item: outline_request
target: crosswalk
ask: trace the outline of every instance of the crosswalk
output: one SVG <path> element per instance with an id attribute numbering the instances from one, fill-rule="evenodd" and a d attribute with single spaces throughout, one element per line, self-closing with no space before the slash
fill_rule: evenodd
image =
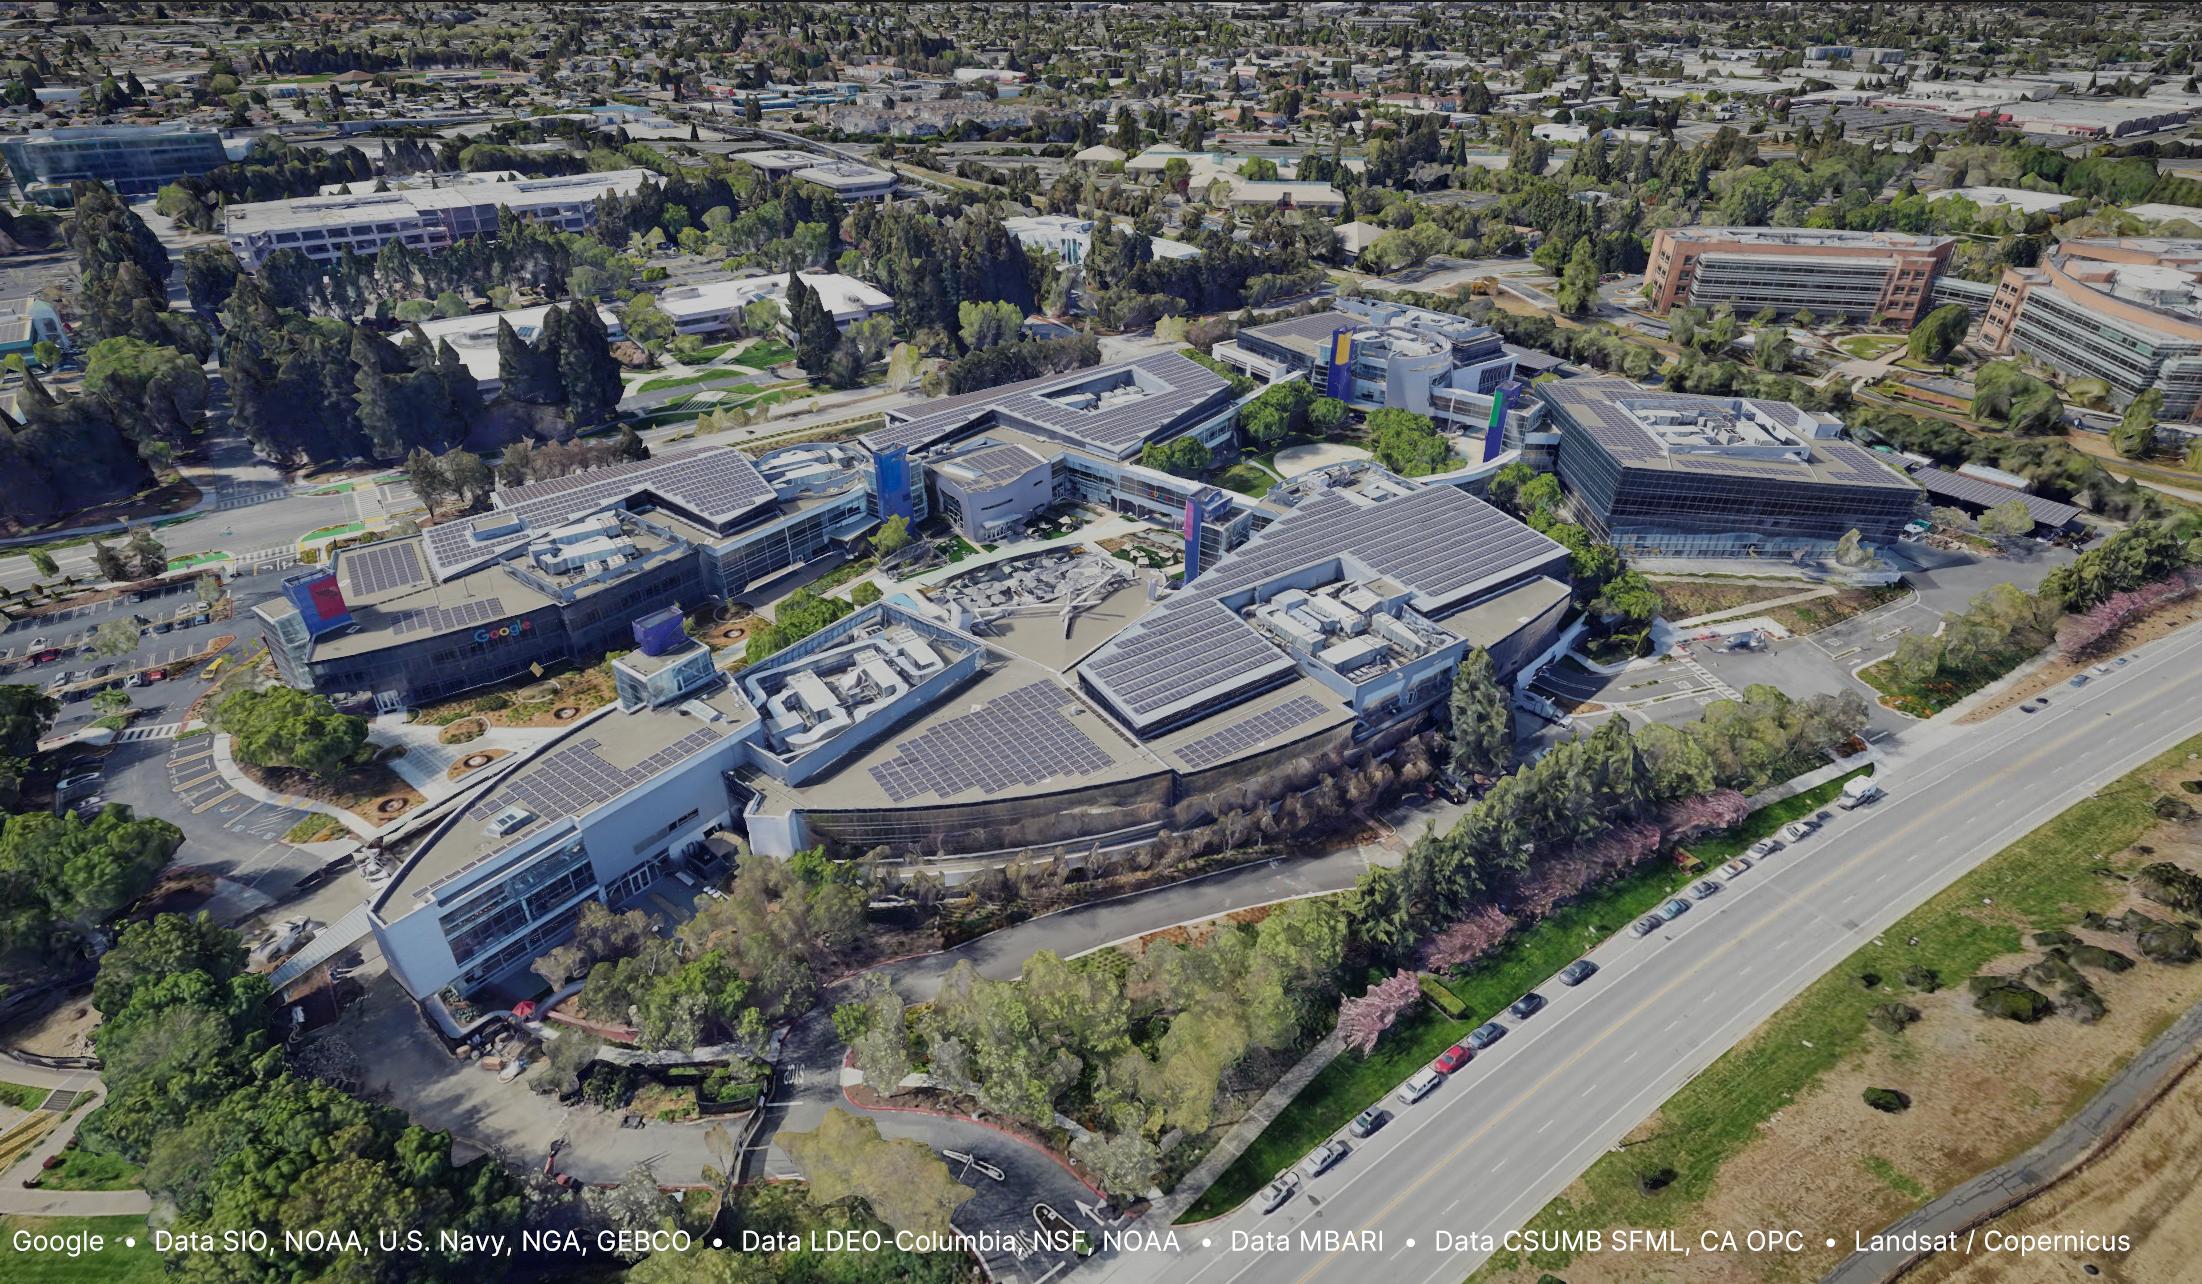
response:
<path id="1" fill-rule="evenodd" d="M 286 483 L 277 481 L 261 484 L 231 484 L 220 487 L 210 507 L 215 511 L 230 511 L 269 502 L 283 497 L 290 492 Z"/>
<path id="2" fill-rule="evenodd" d="M 237 554 L 234 564 L 239 573 L 253 573 L 286 569 L 298 565 L 298 551 L 293 545 L 280 545 Z"/>
<path id="3" fill-rule="evenodd" d="M 130 743 L 169 740 L 174 738 L 188 727 L 204 726 L 204 722 L 192 721 L 127 727 L 117 734 L 115 743 Z"/>

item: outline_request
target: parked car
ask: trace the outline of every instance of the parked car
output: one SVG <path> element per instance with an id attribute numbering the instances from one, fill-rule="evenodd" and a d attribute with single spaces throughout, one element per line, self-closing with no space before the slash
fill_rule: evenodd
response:
<path id="1" fill-rule="evenodd" d="M 1753 861 L 1748 857 L 1739 857 L 1721 866 L 1717 872 L 1721 880 L 1733 882 L 1740 877 L 1752 867 Z"/>
<path id="2" fill-rule="evenodd" d="M 1539 994 L 1533 991 L 1518 998 L 1508 1009 L 1509 1014 L 1518 1020 L 1525 1020 L 1546 1006 L 1547 1000 Z"/>
<path id="3" fill-rule="evenodd" d="M 1663 921 L 1671 922 L 1690 910 L 1690 902 L 1680 898 L 1671 898 L 1661 905 L 1659 913 Z"/>
<path id="4" fill-rule="evenodd" d="M 173 622 L 167 622 L 165 621 L 153 626 L 151 632 L 157 635 L 165 635 L 173 631 L 176 626 Z"/>
<path id="5" fill-rule="evenodd" d="M 1403 1084 L 1396 1094 L 1396 1099 L 1405 1105 L 1413 1105 L 1425 1097 L 1444 1081 L 1445 1076 L 1431 1069 L 1425 1068 Z"/>
<path id="6" fill-rule="evenodd" d="M 2088 671 L 2090 675 L 2098 677 L 2108 675 L 2111 671 L 2111 665 L 2104 663 L 2099 663 L 2090 667 Z"/>
<path id="7" fill-rule="evenodd" d="M 1357 1114 L 1349 1125 L 1348 1131 L 1356 1138 L 1365 1139 L 1383 1127 L 1390 1117 L 1388 1113 L 1379 1108 L 1372 1107 Z"/>
<path id="8" fill-rule="evenodd" d="M 1655 914 L 1637 920 L 1630 929 L 1633 936 L 1640 938 L 1647 936 L 1656 931 L 1663 925 L 1663 920 Z"/>
<path id="9" fill-rule="evenodd" d="M 30 658 L 33 665 L 43 665 L 60 659 L 61 653 L 58 649 L 46 648 L 33 653 Z"/>
<path id="10" fill-rule="evenodd" d="M 191 626 L 201 626 L 210 622 L 211 618 L 210 614 L 202 612 L 191 617 L 189 622 Z"/>
<path id="11" fill-rule="evenodd" d="M 1465 1042 L 1473 1049 L 1480 1051 L 1489 1047 L 1501 1039 L 1507 1033 L 1507 1028 L 1496 1022 L 1487 1022 L 1472 1030 Z"/>
<path id="12" fill-rule="evenodd" d="M 1431 1064 L 1431 1068 L 1441 1073 L 1448 1074 L 1455 1072 L 1464 1067 L 1473 1058 L 1474 1052 L 1464 1045 L 1456 1043 L 1443 1051 Z"/>
<path id="13" fill-rule="evenodd" d="M 2020 706 L 2022 712 L 2035 713 L 2047 707 L 2050 702 L 2045 698 L 2038 697 L 2027 701 Z"/>
<path id="14" fill-rule="evenodd" d="M 1754 860 L 1760 860 L 1770 856 L 1783 849 L 1786 845 L 1780 838 L 1770 838 L 1759 841 L 1747 850 L 1747 856 Z"/>
<path id="15" fill-rule="evenodd" d="M 1582 959 L 1569 964 L 1558 973 L 1558 978 L 1563 984 L 1571 987 L 1579 985 L 1597 971 L 1597 965 L 1586 959 Z"/>
<path id="16" fill-rule="evenodd" d="M 2123 667 L 2130 663 L 2131 657 L 2127 655 L 2121 655 L 2115 659 L 2113 663 L 2115 667 Z"/>
<path id="17" fill-rule="evenodd" d="M 1345 1158 L 1350 1152 L 1350 1147 L 1341 1140 L 1331 1139 L 1319 1146 L 1302 1161 L 1300 1170 L 1308 1180 L 1320 1176 Z"/>
<path id="18" fill-rule="evenodd" d="M 162 668 L 155 668 L 146 671 L 143 676 L 146 683 L 156 683 L 162 681 L 168 676 L 166 670 Z"/>
<path id="19" fill-rule="evenodd" d="M 30 647 L 33 651 L 46 649 L 48 645 L 48 639 L 42 635 L 33 638 L 30 643 Z"/>
<path id="20" fill-rule="evenodd" d="M 1701 902 L 1719 893 L 1722 889 L 1722 883 L 1711 879 L 1706 879 L 1699 882 L 1691 888 L 1691 899 Z"/>
<path id="21" fill-rule="evenodd" d="M 135 688 L 142 687 L 146 682 L 143 674 L 134 673 L 125 678 L 125 688 Z"/>
<path id="22" fill-rule="evenodd" d="M 2068 687 L 2077 688 L 2084 687 L 2090 679 L 2087 674 L 2075 674 L 2067 683 Z"/>
<path id="23" fill-rule="evenodd" d="M 93 667 L 88 676 L 93 680 L 104 678 L 112 672 L 115 666 L 111 663 L 103 663 Z"/>
<path id="24" fill-rule="evenodd" d="M 1782 837 L 1789 843 L 1799 842 L 1810 835 L 1817 826 L 1808 821 L 1797 821 L 1785 826 L 1781 832 Z"/>
<path id="25" fill-rule="evenodd" d="M 1264 1189 L 1261 1199 L 1262 1210 L 1265 1215 L 1275 1211 L 1291 1199 L 1300 1187 L 1301 1179 L 1297 1172 L 1289 1171 L 1281 1175 Z"/>
<path id="26" fill-rule="evenodd" d="M 79 789 L 95 785 L 102 779 L 100 773 L 94 771 L 73 775 L 62 779 L 55 786 L 56 796 L 64 796 Z"/>

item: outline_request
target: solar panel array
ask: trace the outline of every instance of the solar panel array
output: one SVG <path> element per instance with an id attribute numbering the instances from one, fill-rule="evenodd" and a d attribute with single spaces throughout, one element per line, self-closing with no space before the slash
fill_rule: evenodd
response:
<path id="1" fill-rule="evenodd" d="M 1347 553 L 1416 592 L 1421 608 L 1438 614 L 1485 585 L 1495 585 L 1566 553 L 1560 545 L 1453 487 L 1432 487 L 1368 505 L 1330 494 L 1299 507 L 1219 562 L 1217 566 L 1097 651 L 1079 670 L 1129 722 L 1138 725 L 1243 685 L 1251 677 L 1291 667 L 1291 661 L 1215 599 Z"/>
<path id="2" fill-rule="evenodd" d="M 1084 775 L 1108 768 L 1114 759 L 1066 716 L 1065 706 L 1075 706 L 1077 700 L 1060 686 L 1043 681 L 1020 687 L 964 715 L 943 721 L 904 741 L 897 756 L 868 769 L 890 800 L 900 803 L 927 793 L 946 799 L 973 789 L 988 793 L 1037 784 L 1055 777 Z"/>
<path id="3" fill-rule="evenodd" d="M 439 575 L 445 578 L 489 561 L 541 532 L 650 492 L 715 524 L 774 500 L 774 491 L 745 456 L 725 448 L 703 447 L 642 461 L 630 461 L 499 492 L 500 514 L 518 519 L 521 529 L 489 540 L 474 540 L 469 522 L 450 522 L 431 527 L 424 534 L 428 554 Z"/>
<path id="4" fill-rule="evenodd" d="M 423 631 L 441 633 L 498 619 L 504 615 L 501 598 L 487 598 L 465 602 L 455 607 L 434 607 L 409 611 L 397 617 L 391 627 L 391 634 L 401 636 Z"/>
<path id="5" fill-rule="evenodd" d="M 542 820 L 575 817 L 606 801 L 644 785 L 658 775 L 720 741 L 721 732 L 705 726 L 684 735 L 628 768 L 615 767 L 600 755 L 601 742 L 592 737 L 554 751 L 526 769 L 501 790 L 473 805 L 473 815 L 487 817 L 518 801 Z"/>
<path id="6" fill-rule="evenodd" d="M 1885 464 L 1872 452 L 1848 443 L 1831 442 L 1819 444 L 1824 463 L 1823 475 L 1827 480 L 1873 486 L 1892 487 L 1904 484 L 1891 467 Z"/>
<path id="7" fill-rule="evenodd" d="M 957 457 L 951 462 L 978 475 L 976 485 L 986 488 L 1007 484 L 1023 476 L 1041 461 L 1037 455 L 1020 445 L 1008 444 L 986 447 Z"/>
<path id="8" fill-rule="evenodd" d="M 371 545 L 346 551 L 340 556 L 347 595 L 361 597 L 377 596 L 426 583 L 417 542 L 405 540 L 392 543 Z"/>
<path id="9" fill-rule="evenodd" d="M 1987 508 L 2016 499 L 2022 501 L 2037 523 L 2059 528 L 2072 521 L 2081 511 L 2076 507 L 1941 468 L 1920 467 L 1911 474 L 1931 494 Z"/>
<path id="10" fill-rule="evenodd" d="M 1024 429 L 1127 459 L 1146 443 L 1166 436 L 1192 414 L 1206 409 L 1212 400 L 1220 404 L 1229 391 L 1226 380 L 1175 351 L 1024 381 L 930 402 L 924 414 L 863 436 L 862 443 L 875 452 L 898 444 L 914 450 L 952 437 L 994 416 Z M 1089 412 L 1066 406 L 1044 394 L 1068 392 L 1087 384 L 1120 376 L 1127 371 L 1138 371 L 1162 386 L 1145 395 Z"/>
<path id="11" fill-rule="evenodd" d="M 1188 604 L 1141 622 L 1138 635 L 1113 641 L 1088 662 L 1087 673 L 1121 706 L 1143 718 L 1189 698 L 1207 694 L 1219 694 L 1293 667 L 1293 661 L 1224 606 L 1212 601 Z"/>
<path id="12" fill-rule="evenodd" d="M 1199 770 L 1225 760 L 1314 720 L 1324 713 L 1324 705 L 1312 696 L 1302 695 L 1188 743 L 1178 750 L 1177 756 L 1190 768 Z"/>

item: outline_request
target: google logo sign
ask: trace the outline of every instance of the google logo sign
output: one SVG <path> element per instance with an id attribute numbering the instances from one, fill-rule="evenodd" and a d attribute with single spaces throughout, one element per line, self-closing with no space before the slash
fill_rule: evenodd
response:
<path id="1" fill-rule="evenodd" d="M 495 627 L 478 629 L 473 633 L 473 639 L 479 643 L 487 643 L 493 641 L 505 641 L 532 632 L 532 624 L 530 620 L 524 619 Z"/>

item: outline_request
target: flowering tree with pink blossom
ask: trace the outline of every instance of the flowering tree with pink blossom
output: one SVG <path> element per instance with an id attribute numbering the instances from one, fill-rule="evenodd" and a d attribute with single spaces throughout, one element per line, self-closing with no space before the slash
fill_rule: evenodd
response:
<path id="1" fill-rule="evenodd" d="M 1529 918 L 1539 918 L 1590 886 L 1622 872 L 1655 855 L 1663 846 L 1661 827 L 1648 822 L 1636 821 L 1616 825 L 1551 857 L 1541 859 L 1515 889 L 1514 909 Z"/>
<path id="2" fill-rule="evenodd" d="M 2087 611 L 2065 616 L 2059 623 L 2057 639 L 2060 653 L 2067 660 L 2087 659 L 2102 652 L 2125 628 L 2165 605 L 2191 595 L 2202 578 L 2202 570 L 2188 569 L 2132 589 L 2115 592 Z"/>
<path id="3" fill-rule="evenodd" d="M 1440 971 L 1461 966 L 1476 959 L 1502 943 L 1515 927 L 1514 921 L 1494 905 L 1486 903 L 1470 911 L 1467 915 L 1441 931 L 1423 946 L 1421 963 L 1425 970 Z"/>
<path id="4" fill-rule="evenodd" d="M 1663 806 L 1656 817 L 1658 825 L 1668 842 L 1684 842 L 1706 833 L 1730 828 L 1744 820 L 1750 812 L 1749 802 L 1742 793 L 1733 789 L 1721 789 L 1678 799 Z"/>
<path id="5" fill-rule="evenodd" d="M 1418 980 L 1414 973 L 1402 969 L 1391 977 L 1371 987 L 1362 996 L 1342 1000 L 1336 1027 L 1346 1048 L 1366 1056 L 1397 1019 L 1418 1004 L 1422 998 Z"/>

